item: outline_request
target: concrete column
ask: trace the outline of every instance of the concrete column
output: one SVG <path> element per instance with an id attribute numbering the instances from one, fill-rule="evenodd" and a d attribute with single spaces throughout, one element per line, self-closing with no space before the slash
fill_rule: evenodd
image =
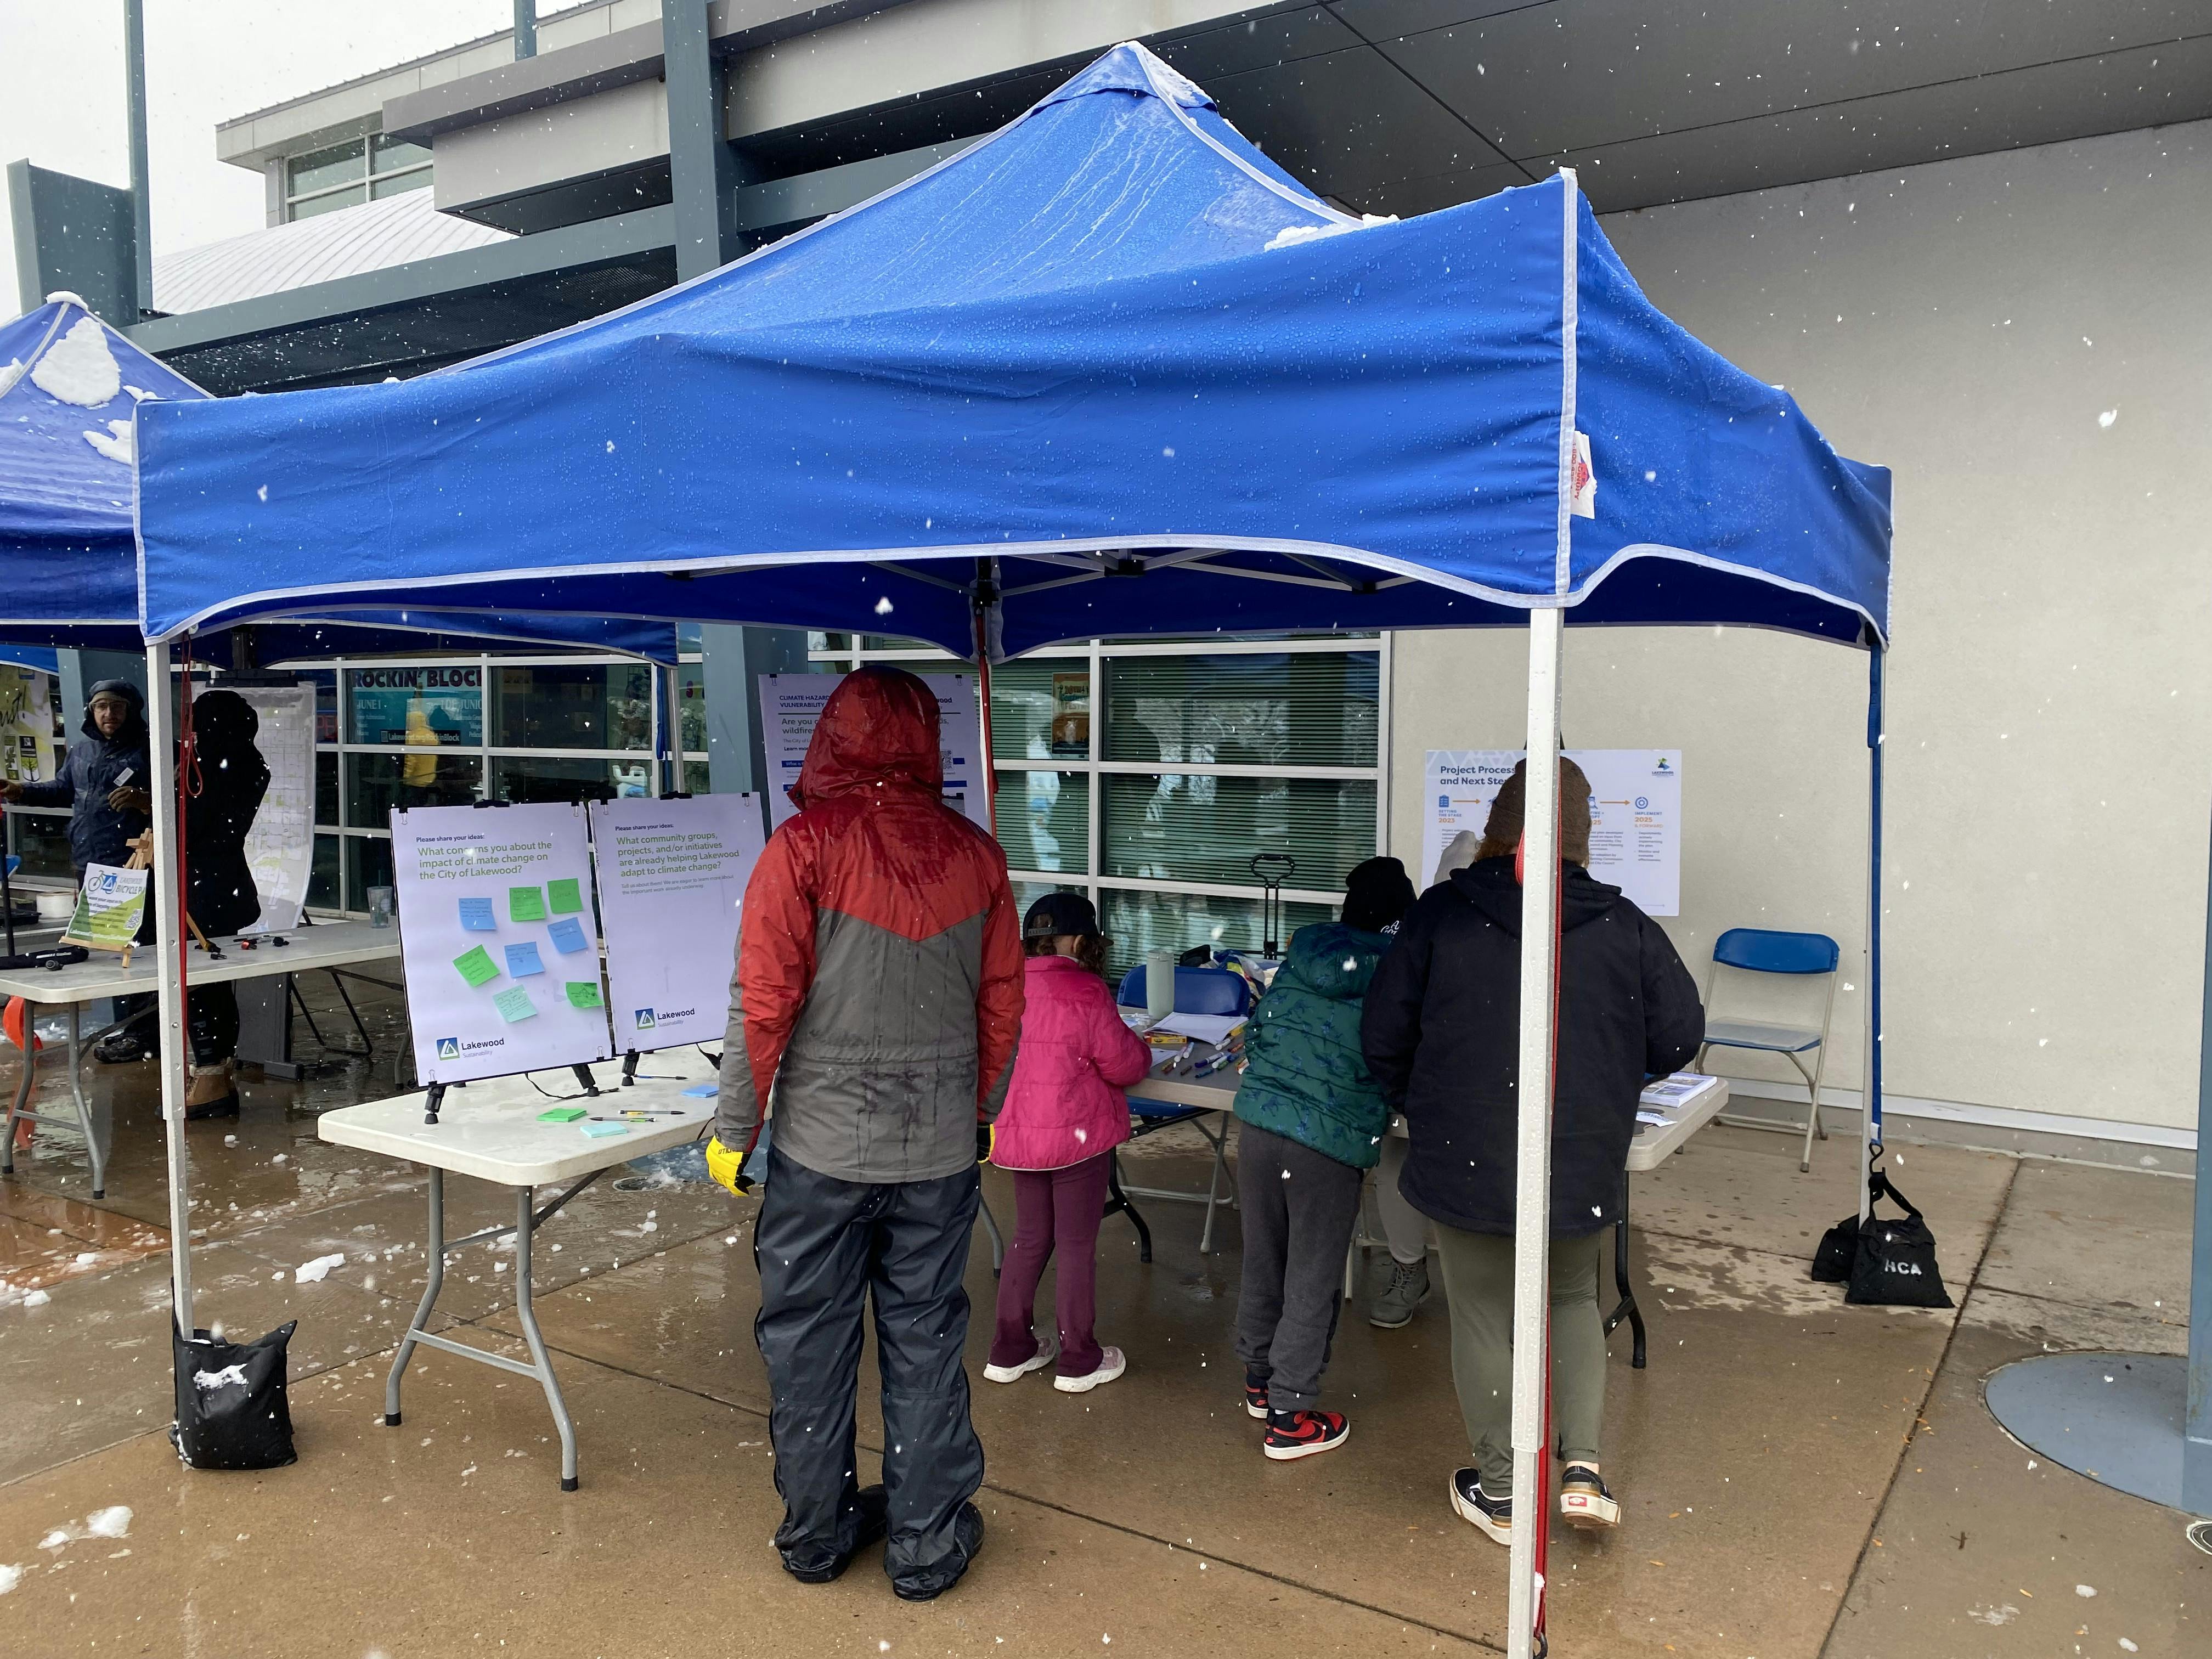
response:
<path id="1" fill-rule="evenodd" d="M 678 276 L 683 282 L 715 269 L 734 256 L 733 195 L 740 179 L 736 156 L 726 139 L 720 71 L 711 51 L 708 0 L 662 0 L 662 27 Z"/>
<path id="2" fill-rule="evenodd" d="M 770 786 L 757 694 L 757 675 L 810 672 L 805 630 L 708 625 L 702 627 L 702 676 L 707 713 L 711 788 L 717 793 L 760 793 L 764 799 Z"/>
<path id="3" fill-rule="evenodd" d="M 2191 1295 L 2182 1463 L 2182 1508 L 2200 1516 L 2212 1517 L 2212 912 L 2208 913 L 2203 1018 L 2201 1030 L 2199 1120 L 2197 1142 Z"/>

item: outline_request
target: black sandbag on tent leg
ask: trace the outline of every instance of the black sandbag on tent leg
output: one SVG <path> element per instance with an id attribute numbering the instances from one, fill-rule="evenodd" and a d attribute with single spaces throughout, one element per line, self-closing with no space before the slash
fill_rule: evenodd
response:
<path id="1" fill-rule="evenodd" d="M 250 1344 L 233 1344 L 205 1330 L 195 1330 L 188 1340 L 173 1318 L 176 1416 L 169 1432 L 184 1463 L 193 1468 L 252 1470 L 283 1467 L 296 1461 L 287 1390 L 287 1349 L 297 1322 L 289 1322 Z"/>

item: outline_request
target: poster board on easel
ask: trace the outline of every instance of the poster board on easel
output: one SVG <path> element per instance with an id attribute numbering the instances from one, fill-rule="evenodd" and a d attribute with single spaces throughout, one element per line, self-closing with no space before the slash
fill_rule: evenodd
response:
<path id="1" fill-rule="evenodd" d="M 1570 750 L 1563 751 L 1583 769 L 1592 788 L 1592 832 L 1589 873 L 1599 881 L 1617 886 L 1649 916 L 1670 917 L 1680 914 L 1681 750 Z M 1445 848 L 1462 831 L 1480 836 L 1498 789 L 1522 757 L 1522 750 L 1431 750 L 1425 752 L 1421 885 L 1433 884 Z"/>
<path id="2" fill-rule="evenodd" d="M 95 864 L 87 865 L 75 910 L 61 937 L 61 943 L 120 953 L 127 969 L 144 916 L 149 894 L 149 870 Z"/>
<path id="3" fill-rule="evenodd" d="M 624 799 L 592 805 L 590 818 L 613 1025 L 617 1048 L 639 1052 L 721 1040 L 727 1028 L 730 982 L 744 890 L 764 843 L 759 797 L 750 793 L 675 799 Z"/>
<path id="4" fill-rule="evenodd" d="M 799 813 L 787 792 L 796 784 L 816 726 L 830 696 L 845 676 L 825 674 L 763 674 L 757 677 L 772 831 Z M 917 674 L 936 698 L 939 707 L 944 802 L 988 832 L 992 828 L 988 780 L 981 776 L 982 746 L 975 673 L 969 672 Z"/>
<path id="5" fill-rule="evenodd" d="M 196 696 L 211 689 L 228 690 L 248 702 L 259 721 L 254 742 L 270 773 L 270 783 L 249 830 L 244 852 L 261 904 L 260 915 L 240 935 L 289 932 L 299 925 L 312 872 L 314 823 L 316 688 L 311 681 L 287 684 L 240 684 L 230 681 L 197 688 Z"/>
<path id="6" fill-rule="evenodd" d="M 582 805 L 556 802 L 496 807 L 426 807 L 392 812 L 393 866 L 405 983 L 418 1077 L 428 1085 L 605 1060 L 612 1056 L 592 915 L 592 871 Z"/>

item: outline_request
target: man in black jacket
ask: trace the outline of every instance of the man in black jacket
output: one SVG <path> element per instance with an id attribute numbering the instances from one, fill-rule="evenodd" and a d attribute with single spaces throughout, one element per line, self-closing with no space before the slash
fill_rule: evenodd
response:
<path id="1" fill-rule="evenodd" d="M 1361 1040 L 1369 1066 L 1411 1133 L 1401 1193 L 1436 1224 L 1452 1326 L 1455 1380 L 1477 1465 L 1455 1472 L 1450 1495 L 1456 1512 L 1501 1543 L 1510 1542 L 1512 1499 L 1511 1363 L 1522 898 L 1516 864 L 1524 811 L 1525 764 L 1501 787 L 1474 863 L 1425 892 L 1406 919 L 1397 946 L 1383 957 L 1366 998 Z M 1562 1459 L 1561 1513 L 1571 1525 L 1613 1526 L 1620 1509 L 1598 1474 L 1606 1351 L 1598 1293 L 1605 1231 L 1615 1223 L 1637 1105 L 1646 1076 L 1675 1072 L 1696 1054 L 1705 1021 L 1696 986 L 1662 930 L 1619 890 L 1589 876 L 1589 787 L 1579 767 L 1561 762 L 1561 940 L 1553 1134 L 1550 1279 L 1554 1442 Z"/>
<path id="2" fill-rule="evenodd" d="M 50 781 L 0 784 L 7 801 L 38 806 L 69 806 L 73 809 L 69 828 L 72 864 L 80 886 L 86 867 L 94 863 L 122 867 L 131 856 L 130 841 L 147 829 L 150 821 L 149 738 L 141 691 L 126 679 L 107 679 L 92 687 L 82 726 L 83 740 L 70 745 L 57 778 Z M 137 1060 L 154 1048 L 151 1025 L 143 1024 L 117 1030 L 95 1046 L 95 1053 L 106 1062 Z M 149 994 L 116 998 L 118 1020 L 150 1011 L 156 1000 Z"/>

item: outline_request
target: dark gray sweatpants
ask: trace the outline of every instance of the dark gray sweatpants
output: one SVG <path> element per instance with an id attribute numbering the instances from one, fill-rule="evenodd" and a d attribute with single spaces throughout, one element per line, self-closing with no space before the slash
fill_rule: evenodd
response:
<path id="1" fill-rule="evenodd" d="M 1291 1411 L 1316 1407 L 1339 1314 L 1345 1261 L 1358 1212 L 1364 1172 L 1240 1120 L 1237 1141 L 1238 1198 L 1243 1255 L 1236 1349 L 1249 1373 L 1267 1379 L 1271 1410 Z"/>
<path id="2" fill-rule="evenodd" d="M 853 1551 L 857 1538 L 855 1402 L 866 1300 L 872 1296 L 881 1377 L 888 1527 L 884 1568 L 895 1581 L 927 1582 L 963 1568 L 952 1523 L 982 1482 L 983 1453 L 970 1421 L 969 1385 L 963 1362 L 970 1304 L 962 1283 L 981 1189 L 975 1168 L 931 1181 L 883 1184 L 857 1183 L 820 1174 L 789 1158 L 771 1141 L 768 1176 L 754 1243 L 763 1288 L 755 1332 L 769 1379 L 775 1485 L 787 1510 L 774 1541 L 787 1563 L 801 1570 L 819 1568 Z"/>

